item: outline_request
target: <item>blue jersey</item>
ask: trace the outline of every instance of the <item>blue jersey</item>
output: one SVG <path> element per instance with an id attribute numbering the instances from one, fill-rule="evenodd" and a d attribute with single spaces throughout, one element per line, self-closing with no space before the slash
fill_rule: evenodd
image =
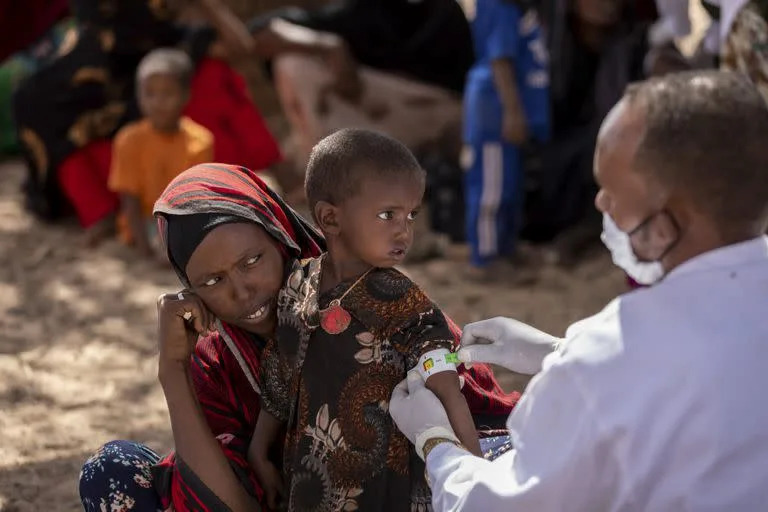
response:
<path id="1" fill-rule="evenodd" d="M 469 73 L 465 93 L 465 124 L 464 133 L 466 141 L 501 140 L 502 112 L 501 103 L 494 83 L 491 66 L 492 62 L 499 59 L 510 59 L 514 67 L 518 89 L 531 133 L 540 140 L 548 138 L 549 129 L 549 81 L 548 56 L 537 14 L 534 10 L 523 11 L 510 0 L 477 0 L 475 16 L 472 27 L 476 61 Z"/>

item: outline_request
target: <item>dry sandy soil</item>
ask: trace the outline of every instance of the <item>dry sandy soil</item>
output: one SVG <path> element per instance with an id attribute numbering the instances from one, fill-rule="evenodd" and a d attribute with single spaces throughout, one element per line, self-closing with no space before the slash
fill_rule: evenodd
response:
<path id="1" fill-rule="evenodd" d="M 159 294 L 179 287 L 171 271 L 140 260 L 113 241 L 91 251 L 81 247 L 76 226 L 51 226 L 38 223 L 23 210 L 19 188 L 24 171 L 18 162 L 0 164 L 0 511 L 80 511 L 76 484 L 80 465 L 97 446 L 111 439 L 123 438 L 141 441 L 162 452 L 173 446 L 164 400 L 156 380 L 155 299 Z M 569 323 L 597 311 L 624 289 L 623 278 L 603 251 L 569 271 L 541 265 L 523 270 L 532 282 L 524 286 L 502 281 L 493 285 L 481 286 L 464 282 L 460 277 L 464 259 L 462 248 L 454 248 L 448 258 L 410 266 L 406 270 L 427 289 L 433 298 L 461 324 L 496 315 L 512 316 L 559 335 Z"/>

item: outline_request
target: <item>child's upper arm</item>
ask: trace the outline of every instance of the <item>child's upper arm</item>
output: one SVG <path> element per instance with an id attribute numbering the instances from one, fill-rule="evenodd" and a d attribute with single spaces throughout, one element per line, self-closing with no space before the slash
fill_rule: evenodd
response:
<path id="1" fill-rule="evenodd" d="M 113 142 L 112 157 L 110 169 L 108 185 L 111 190 L 119 193 L 137 196 L 141 194 L 141 179 L 142 173 L 140 169 L 140 150 L 137 146 L 137 135 L 130 125 L 118 132 Z"/>
<path id="2" fill-rule="evenodd" d="M 438 349 L 452 350 L 456 342 L 455 334 L 442 312 L 434 306 L 431 310 L 418 314 L 416 318 L 391 339 L 397 345 L 399 350 L 405 357 L 406 371 L 414 368 L 423 354 Z"/>
<path id="3" fill-rule="evenodd" d="M 487 37 L 486 44 L 486 49 L 488 60 L 509 59 L 515 59 L 518 55 L 518 49 L 520 36 L 519 31 L 519 26 L 521 19 L 519 8 L 510 2 L 495 0 L 493 8 L 494 22 L 493 27 Z"/>

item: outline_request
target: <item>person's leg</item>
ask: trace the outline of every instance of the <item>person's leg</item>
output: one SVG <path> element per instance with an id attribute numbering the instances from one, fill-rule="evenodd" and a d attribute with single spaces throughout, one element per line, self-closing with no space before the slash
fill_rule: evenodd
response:
<path id="1" fill-rule="evenodd" d="M 521 226 L 524 196 L 522 189 L 523 184 L 521 155 L 517 147 L 508 143 L 501 143 L 502 188 L 498 216 L 499 220 L 496 224 L 499 243 L 499 255 L 506 257 L 513 256 L 517 247 L 517 242 Z"/>
<path id="2" fill-rule="evenodd" d="M 159 461 L 160 457 L 152 450 L 138 443 L 120 440 L 107 443 L 85 462 L 79 477 L 79 489 L 81 501 L 85 512 L 100 512 L 106 510 L 134 510 L 138 512 L 162 512 L 160 499 L 152 485 L 151 467 Z"/>
<path id="3" fill-rule="evenodd" d="M 466 240 L 470 247 L 470 261 L 473 265 L 478 266 L 484 263 L 480 253 L 479 242 L 479 232 L 480 204 L 483 186 L 482 151 L 482 143 L 466 144 L 462 156 L 462 164 L 465 170 L 464 183 Z"/>
<path id="4" fill-rule="evenodd" d="M 502 254 L 507 254 L 514 249 L 515 231 L 515 197 L 519 171 L 519 157 L 516 147 L 506 146 L 497 140 L 473 144 L 471 162 L 466 178 L 467 237 L 471 247 L 471 263 L 477 267 L 484 267 Z"/>

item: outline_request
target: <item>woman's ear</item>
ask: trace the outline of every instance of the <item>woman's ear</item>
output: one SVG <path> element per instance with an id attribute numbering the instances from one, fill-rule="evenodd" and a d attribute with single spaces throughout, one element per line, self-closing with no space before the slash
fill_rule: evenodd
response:
<path id="1" fill-rule="evenodd" d="M 339 218 L 339 208 L 328 202 L 324 201 L 318 201 L 315 206 L 313 211 L 314 217 L 321 231 L 326 235 L 337 235 L 340 233 Z"/>

